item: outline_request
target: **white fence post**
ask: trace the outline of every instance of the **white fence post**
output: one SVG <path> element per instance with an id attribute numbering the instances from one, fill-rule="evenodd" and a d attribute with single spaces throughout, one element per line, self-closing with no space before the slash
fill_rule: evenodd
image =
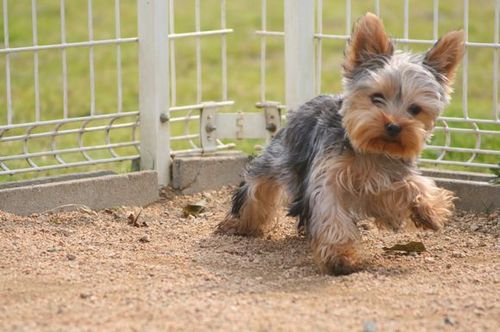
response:
<path id="1" fill-rule="evenodd" d="M 141 151 L 141 169 L 157 170 L 159 185 L 167 185 L 170 177 L 169 165 L 170 161 L 169 103 L 169 48 L 168 42 L 169 11 L 168 0 L 139 0 L 138 5 L 139 66 L 139 101 L 141 141 L 140 145 Z"/>
<path id="2" fill-rule="evenodd" d="M 285 0 L 285 12 L 285 85 L 286 103 L 288 110 L 295 109 L 303 103 L 313 97 L 315 93 L 314 86 L 314 0 Z"/>

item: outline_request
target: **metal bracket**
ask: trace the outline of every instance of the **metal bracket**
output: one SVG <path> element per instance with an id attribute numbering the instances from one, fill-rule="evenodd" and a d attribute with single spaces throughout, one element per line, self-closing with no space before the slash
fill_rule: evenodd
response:
<path id="1" fill-rule="evenodd" d="M 279 102 L 268 102 L 264 103 L 258 103 L 255 107 L 264 109 L 265 123 L 265 128 L 267 132 L 267 138 L 268 140 L 272 139 L 281 128 L 281 108 Z"/>
<path id="2" fill-rule="evenodd" d="M 244 125 L 245 121 L 244 117 L 244 113 L 240 111 L 236 115 L 236 139 L 239 140 L 240 140 L 244 138 Z"/>
<path id="3" fill-rule="evenodd" d="M 260 139 L 264 138 L 268 140 L 272 139 L 281 128 L 281 109 L 284 107 L 278 103 L 270 102 L 256 104 L 257 108 L 265 110 L 262 112 L 258 112 L 218 113 L 218 106 L 214 103 L 207 101 L 200 110 L 200 142 L 203 153 L 212 152 L 216 151 L 218 144 L 218 139 L 222 138 L 239 139 L 255 138 Z"/>
<path id="4" fill-rule="evenodd" d="M 201 147 L 204 152 L 212 152 L 216 151 L 217 147 L 217 128 L 216 124 L 217 110 L 217 106 L 212 103 L 208 102 L 203 105 L 200 111 L 200 135 Z"/>

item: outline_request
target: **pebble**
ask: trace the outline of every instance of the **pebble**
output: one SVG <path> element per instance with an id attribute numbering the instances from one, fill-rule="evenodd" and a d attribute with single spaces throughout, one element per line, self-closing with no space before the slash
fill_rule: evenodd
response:
<path id="1" fill-rule="evenodd" d="M 80 293 L 80 298 L 82 299 L 86 299 L 91 297 L 93 295 L 90 293 Z"/>
<path id="2" fill-rule="evenodd" d="M 69 230 L 63 229 L 62 231 L 61 229 L 61 234 L 66 237 L 68 237 L 75 231 L 71 231 Z"/>
<path id="3" fill-rule="evenodd" d="M 139 239 L 140 242 L 145 243 L 151 242 L 150 238 L 146 235 L 145 235 L 140 238 Z"/>
<path id="4" fill-rule="evenodd" d="M 454 319 L 448 316 L 445 316 L 444 321 L 445 324 L 450 325 L 455 325 L 455 323 L 456 323 Z"/>
<path id="5" fill-rule="evenodd" d="M 435 261 L 436 260 L 432 257 L 425 257 L 424 260 L 426 263 L 431 263 Z"/>
<path id="6" fill-rule="evenodd" d="M 480 226 L 477 224 L 473 224 L 470 226 L 470 230 L 473 231 L 475 231 L 479 230 Z"/>
<path id="7" fill-rule="evenodd" d="M 369 320 L 364 322 L 363 332 L 375 332 L 377 331 L 377 327 L 375 322 L 373 320 Z"/>
<path id="8" fill-rule="evenodd" d="M 68 260 L 72 261 L 76 259 L 76 256 L 72 254 L 67 254 L 66 256 Z"/>
<path id="9" fill-rule="evenodd" d="M 452 257 L 457 258 L 464 258 L 465 256 L 466 255 L 462 252 L 457 251 L 453 251 L 451 255 Z"/>

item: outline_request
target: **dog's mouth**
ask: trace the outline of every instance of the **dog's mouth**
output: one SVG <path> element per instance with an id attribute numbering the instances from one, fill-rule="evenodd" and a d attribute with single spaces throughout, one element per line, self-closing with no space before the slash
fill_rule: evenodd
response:
<path id="1" fill-rule="evenodd" d="M 391 138 L 385 138 L 385 137 L 380 140 L 383 142 L 381 151 L 390 154 L 395 152 L 394 149 L 396 149 L 400 154 L 400 151 L 404 151 L 407 147 L 401 140 L 402 139 L 395 138 L 389 137 Z"/>
<path id="2" fill-rule="evenodd" d="M 395 158 L 401 158 L 410 159 L 414 158 L 418 156 L 421 148 L 419 144 L 405 144 L 405 142 L 402 138 L 398 137 L 388 137 L 384 135 L 383 136 L 375 137 L 369 140 L 358 148 L 367 152 L 386 155 Z M 415 142 L 409 142 L 412 143 L 417 143 Z"/>
<path id="3" fill-rule="evenodd" d="M 390 149 L 396 147 L 400 149 L 404 149 L 406 147 L 405 146 L 401 140 L 397 138 L 391 137 L 383 137 L 379 138 L 376 138 L 372 140 L 371 139 L 370 145 L 378 145 L 381 152 L 386 152 L 386 150 L 392 150 Z"/>
<path id="4" fill-rule="evenodd" d="M 402 145 L 401 141 L 399 137 L 392 137 L 388 135 L 386 135 L 380 139 L 388 143 L 399 143 L 402 147 Z"/>

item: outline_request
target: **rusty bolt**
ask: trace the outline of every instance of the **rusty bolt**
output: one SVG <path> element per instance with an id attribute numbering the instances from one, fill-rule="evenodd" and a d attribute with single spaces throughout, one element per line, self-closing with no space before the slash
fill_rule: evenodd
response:
<path id="1" fill-rule="evenodd" d="M 275 132 L 277 129 L 276 125 L 273 123 L 268 124 L 266 126 L 266 130 L 270 131 L 271 132 Z"/>
<path id="2" fill-rule="evenodd" d="M 217 129 L 215 125 L 211 124 L 207 124 L 205 128 L 206 132 L 209 133 L 210 133 L 216 130 Z"/>
<path id="3" fill-rule="evenodd" d="M 166 112 L 162 112 L 160 115 L 160 122 L 163 123 L 168 122 L 170 120 L 169 116 Z"/>

